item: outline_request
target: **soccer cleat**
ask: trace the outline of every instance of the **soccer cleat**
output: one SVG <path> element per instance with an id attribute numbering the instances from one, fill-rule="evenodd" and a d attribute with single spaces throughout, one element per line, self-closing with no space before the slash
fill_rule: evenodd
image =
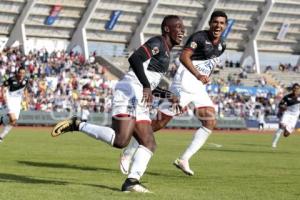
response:
<path id="1" fill-rule="evenodd" d="M 79 129 L 80 120 L 77 120 L 77 117 L 72 117 L 71 119 L 65 120 L 62 121 L 56 124 L 51 133 L 52 136 L 55 137 L 56 137 L 67 132 L 76 131 L 80 130 Z"/>
<path id="2" fill-rule="evenodd" d="M 131 157 L 129 156 L 124 155 L 122 151 L 120 159 L 120 163 L 119 166 L 122 173 L 122 174 L 127 175 L 129 173 L 129 169 L 131 164 Z"/>
<path id="3" fill-rule="evenodd" d="M 193 176 L 194 174 L 194 172 L 190 169 L 189 164 L 190 163 L 186 160 L 182 160 L 178 158 L 178 159 L 175 160 L 173 164 L 179 169 L 181 170 L 186 174 L 190 176 Z"/>
<path id="4" fill-rule="evenodd" d="M 152 193 L 136 179 L 131 178 L 127 178 L 123 184 L 121 190 L 124 192 L 129 192 L 146 193 Z"/>
<path id="5" fill-rule="evenodd" d="M 272 148 L 277 148 L 277 145 L 276 144 L 272 144 Z"/>
<path id="6" fill-rule="evenodd" d="M 3 141 L 3 140 L 0 136 L 0 143 L 4 142 Z"/>

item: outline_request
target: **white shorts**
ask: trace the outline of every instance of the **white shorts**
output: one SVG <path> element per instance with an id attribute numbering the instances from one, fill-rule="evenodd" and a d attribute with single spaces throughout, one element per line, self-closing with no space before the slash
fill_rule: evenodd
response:
<path id="1" fill-rule="evenodd" d="M 142 122 L 146 121 L 151 123 L 150 114 L 150 112 L 149 108 L 145 106 L 142 102 L 143 92 L 143 88 L 141 84 L 129 81 L 122 80 L 117 83 L 115 90 L 113 94 L 112 107 L 112 115 L 115 116 L 131 116 L 135 117 L 137 122 Z"/>
<path id="2" fill-rule="evenodd" d="M 198 88 L 198 89 L 193 92 L 188 92 L 182 89 L 181 85 L 171 83 L 170 91 L 179 97 L 179 103 L 182 108 L 186 108 L 191 102 L 193 104 L 195 108 L 209 107 L 213 107 L 214 108 L 215 106 L 208 94 L 206 90 L 206 87 L 199 80 L 198 86 L 194 86 Z M 163 105 L 165 106 L 159 106 L 159 110 L 163 113 L 170 116 L 174 116 L 178 114 L 171 108 L 170 103 L 168 107 L 167 104 Z"/>
<path id="3" fill-rule="evenodd" d="M 281 119 L 280 123 L 284 126 L 285 126 L 285 129 L 290 133 L 292 133 L 294 130 L 298 120 L 299 116 L 300 115 L 288 112 L 284 112 L 284 113 Z"/>
<path id="4" fill-rule="evenodd" d="M 7 106 L 6 110 L 8 114 L 14 114 L 17 120 L 19 117 L 21 108 L 21 104 L 22 98 L 20 97 L 8 97 L 7 99 L 6 108 Z"/>

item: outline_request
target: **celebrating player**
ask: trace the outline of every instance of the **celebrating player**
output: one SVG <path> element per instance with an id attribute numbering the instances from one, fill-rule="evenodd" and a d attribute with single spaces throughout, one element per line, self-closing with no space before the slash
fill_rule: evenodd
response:
<path id="1" fill-rule="evenodd" d="M 168 70 L 170 58 L 170 50 L 176 45 L 180 44 L 184 35 L 184 26 L 182 21 L 178 16 L 170 15 L 165 17 L 161 25 L 162 36 L 153 37 L 135 51 L 129 58 L 130 68 L 129 72 L 116 84 L 113 101 L 113 109 L 112 128 L 103 126 L 99 126 L 80 121 L 75 118 L 59 122 L 53 129 L 52 136 L 57 136 L 66 132 L 73 131 L 80 131 L 98 140 L 105 142 L 114 147 L 119 148 L 124 148 L 129 142 L 135 127 L 135 132 L 134 136 L 138 141 L 139 145 L 133 157 L 133 163 L 127 179 L 122 186 L 122 191 L 148 192 L 150 191 L 140 184 L 140 179 L 144 173 L 156 147 L 155 139 L 154 139 L 149 112 L 149 106 L 152 102 L 152 92 L 158 85 L 164 74 Z"/>
<path id="2" fill-rule="evenodd" d="M 289 94 L 283 97 L 279 104 L 279 111 L 278 115 L 281 116 L 281 120 L 279 124 L 279 128 L 274 134 L 272 145 L 273 148 L 276 148 L 277 146 L 278 141 L 282 133 L 285 137 L 287 137 L 293 132 L 299 118 L 300 110 L 300 86 L 298 83 L 294 83 L 292 87 L 292 92 Z"/>
<path id="3" fill-rule="evenodd" d="M 19 117 L 20 112 L 21 108 L 21 102 L 23 98 L 23 94 L 25 98 L 26 101 L 28 99 L 28 95 L 26 87 L 28 83 L 28 79 L 25 76 L 25 68 L 21 67 L 18 70 L 16 75 L 6 80 L 3 84 L 2 93 L 4 101 L 4 103 L 6 106 L 6 112 L 0 119 L 0 124 L 3 124 L 4 127 L 2 132 L 0 134 L 0 142 L 2 142 L 4 138 L 10 131 L 15 124 Z"/>
<path id="4" fill-rule="evenodd" d="M 206 91 L 206 85 L 210 80 L 210 76 L 214 68 L 220 61 L 220 57 L 226 47 L 224 42 L 221 38 L 221 34 L 225 30 L 227 23 L 227 15 L 221 11 L 213 11 L 209 22 L 210 30 L 198 31 L 190 36 L 186 44 L 180 57 L 181 64 L 178 69 L 171 85 L 170 90 L 179 97 L 179 103 L 182 108 L 186 108 L 188 104 L 193 103 L 195 107 L 195 114 L 201 122 L 202 126 L 195 133 L 191 143 L 182 155 L 174 161 L 174 165 L 180 169 L 185 173 L 192 176 L 194 173 L 189 166 L 189 159 L 202 147 L 209 136 L 216 123 L 214 106 L 212 101 Z M 167 108 L 161 108 L 158 114 L 158 120 L 152 121 L 153 131 L 157 131 L 166 126 L 166 125 L 176 114 L 178 114 Z M 120 169 L 125 175 L 129 171 L 131 160 L 137 144 L 133 139 L 130 144 L 123 152 L 120 162 Z"/>

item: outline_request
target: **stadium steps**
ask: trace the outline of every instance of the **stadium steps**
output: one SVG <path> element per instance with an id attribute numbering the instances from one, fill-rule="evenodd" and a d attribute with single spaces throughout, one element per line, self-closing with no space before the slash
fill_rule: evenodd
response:
<path id="1" fill-rule="evenodd" d="M 271 85 L 275 87 L 278 86 L 280 86 L 280 82 L 276 79 L 273 77 L 273 75 L 268 72 L 267 73 L 263 73 L 262 75 L 265 79 L 268 85 Z"/>
<path id="2" fill-rule="evenodd" d="M 107 68 L 111 74 L 119 79 L 126 73 L 118 66 L 112 62 L 110 58 L 102 56 L 97 56 L 95 60 L 97 62 L 101 64 L 102 65 L 107 66 Z"/>
<path id="3" fill-rule="evenodd" d="M 244 79 L 239 78 L 239 74 L 241 73 L 242 68 L 226 67 L 219 71 L 219 74 L 213 74 L 211 78 L 215 80 L 222 79 L 227 82 L 227 79 L 230 73 L 235 81 L 236 80 L 238 79 L 241 80 L 241 83 L 246 86 L 254 86 L 258 85 L 258 81 L 261 77 L 260 75 L 253 73 L 247 73 L 247 77 L 248 78 Z"/>
<path id="4" fill-rule="evenodd" d="M 288 72 L 274 71 L 269 71 L 269 73 L 274 79 L 280 83 L 280 85 L 285 86 L 285 87 L 289 86 L 293 83 L 297 82 L 298 81 L 299 83 L 300 77 L 300 73 L 291 72 L 287 71 Z"/>

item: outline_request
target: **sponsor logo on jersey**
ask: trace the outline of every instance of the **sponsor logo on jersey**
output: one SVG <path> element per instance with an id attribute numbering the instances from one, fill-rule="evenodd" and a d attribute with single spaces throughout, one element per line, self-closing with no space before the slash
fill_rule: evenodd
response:
<path id="1" fill-rule="evenodd" d="M 192 49 L 196 49 L 197 47 L 197 43 L 193 41 L 194 42 L 191 42 L 190 46 Z"/>
<path id="2" fill-rule="evenodd" d="M 155 55 L 159 53 L 159 48 L 158 47 L 154 47 L 152 50 L 152 54 Z"/>

